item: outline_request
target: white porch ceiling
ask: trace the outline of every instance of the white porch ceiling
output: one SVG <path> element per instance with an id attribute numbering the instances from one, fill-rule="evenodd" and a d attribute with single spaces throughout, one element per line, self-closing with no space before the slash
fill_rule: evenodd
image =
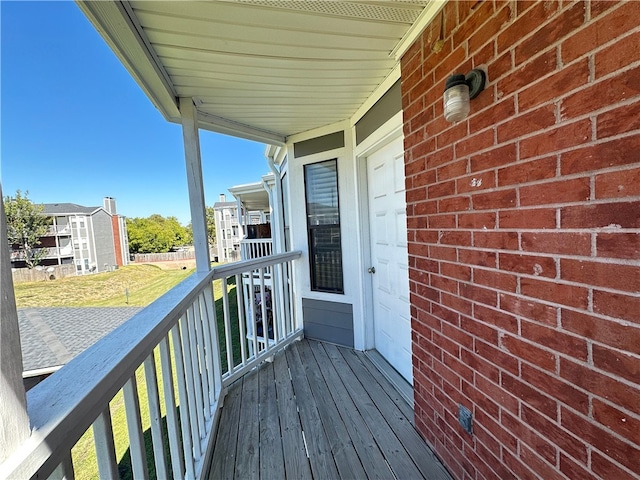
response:
<path id="1" fill-rule="evenodd" d="M 256 211 L 269 212 L 270 207 L 268 194 L 265 189 L 248 192 L 237 193 L 232 190 L 234 189 L 229 189 L 232 194 L 242 203 L 246 211 Z"/>
<path id="2" fill-rule="evenodd" d="M 444 0 L 340 1 L 312 0 L 248 0 L 199 2 L 134 0 L 121 2 L 105 1 L 78 1 L 79 5 L 155 105 L 169 121 L 180 122 L 177 97 L 194 97 L 202 128 L 274 144 L 281 143 L 289 136 L 351 118 L 362 105 L 392 72 L 398 61 L 394 54 L 411 33 L 423 27 L 441 8 Z"/>
<path id="3" fill-rule="evenodd" d="M 268 212 L 270 208 L 269 194 L 265 188 L 265 184 L 272 188 L 275 184 L 275 175 L 272 173 L 268 173 L 262 177 L 262 181 L 248 184 L 234 186 L 229 188 L 229 192 L 238 200 L 243 204 L 244 208 L 248 211 L 259 211 Z"/>

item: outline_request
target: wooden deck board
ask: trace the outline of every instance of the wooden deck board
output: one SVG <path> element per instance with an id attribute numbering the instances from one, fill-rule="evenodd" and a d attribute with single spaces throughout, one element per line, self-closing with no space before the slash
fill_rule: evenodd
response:
<path id="1" fill-rule="evenodd" d="M 331 452 L 331 448 L 318 411 L 316 402 L 311 391 L 307 377 L 298 352 L 297 344 L 286 350 L 287 358 L 295 391 L 296 401 L 306 442 L 307 452 L 311 468 L 314 478 L 335 478 L 339 475 Z"/>
<path id="2" fill-rule="evenodd" d="M 259 415 L 259 384 L 257 372 L 254 371 L 247 375 L 243 379 L 242 398 L 242 406 L 238 426 L 237 454 L 235 476 L 239 478 L 258 478 L 259 473 L 259 423 L 255 421 Z"/>
<path id="3" fill-rule="evenodd" d="M 323 345 L 316 342 L 312 342 L 313 350 L 319 365 L 323 365 L 321 372 L 327 382 L 329 398 L 333 398 L 349 436 L 359 457 L 366 474 L 367 478 L 391 478 L 391 472 L 373 436 L 367 427 L 357 407 L 348 393 L 341 377 L 337 370 L 338 365 L 333 364 Z"/>
<path id="4" fill-rule="evenodd" d="M 412 424 L 412 411 L 402 404 L 402 396 L 396 395 L 387 378 L 380 374 L 365 355 L 355 351 L 304 339 L 275 356 L 273 363 L 268 363 L 231 386 L 223 408 L 209 475 L 209 479 L 358 478 L 420 478 L 451 480 L 449 475 L 417 433 Z"/>
<path id="5" fill-rule="evenodd" d="M 448 478 L 448 474 L 432 452 L 424 449 L 424 442 L 415 429 L 412 423 L 399 408 L 381 385 L 389 382 L 378 382 L 379 376 L 375 376 L 365 367 L 366 358 L 363 353 L 345 349 L 340 349 L 343 355 L 367 392 L 388 423 L 390 427 L 424 477 L 435 480 Z"/>
<path id="6" fill-rule="evenodd" d="M 338 408 L 334 401 L 324 398 L 328 401 L 318 401 L 317 406 L 325 430 L 331 446 L 331 451 L 341 478 L 366 478 L 366 474 L 358 454 L 343 422 Z M 329 388 L 322 375 L 319 366 L 308 342 L 301 342 L 298 349 L 302 359 L 312 392 L 315 398 L 322 399 L 327 395 Z"/>
<path id="7" fill-rule="evenodd" d="M 399 391 L 395 388 L 393 383 L 389 381 L 383 381 L 378 383 L 407 418 L 410 419 L 412 424 L 415 424 L 413 420 L 414 416 L 413 408 Z M 366 357 L 366 361 L 363 361 L 364 366 L 371 372 L 374 377 L 379 377 L 380 372 L 370 356 L 376 353 L 376 357 L 381 359 L 377 361 L 384 361 L 381 355 L 376 352 L 356 352 L 361 357 Z M 394 381 L 399 383 L 404 382 L 413 393 L 412 388 L 400 374 L 394 371 L 390 365 L 386 370 L 385 378 L 390 373 L 395 377 Z"/>
<path id="8" fill-rule="evenodd" d="M 358 377 L 358 373 L 352 369 L 355 375 L 353 381 L 345 383 L 345 387 L 358 406 L 364 420 L 377 442 L 396 478 L 418 478 L 422 476 L 419 470 L 405 451 L 400 441 L 395 435 L 383 415 L 390 412 L 381 412 L 371 398 Z M 326 349 L 334 363 L 346 362 L 345 368 L 349 368 L 354 358 L 349 352 L 344 353 L 343 349 L 329 344 Z"/>
<path id="9" fill-rule="evenodd" d="M 213 452 L 210 472 L 211 478 L 233 478 L 235 466 L 239 419 L 241 403 L 242 385 L 241 381 L 237 383 L 237 388 L 231 389 L 225 399 L 224 405 L 220 419 Z"/>
<path id="10" fill-rule="evenodd" d="M 284 459 L 282 446 L 273 364 L 268 362 L 258 371 L 259 383 L 259 444 L 255 446 L 259 451 L 260 479 L 277 480 L 285 478 Z"/>
<path id="11" fill-rule="evenodd" d="M 274 370 L 279 413 L 286 475 L 292 478 L 311 478 L 311 472 L 308 460 L 296 401 L 287 361 L 286 355 L 281 354 L 274 357 Z"/>

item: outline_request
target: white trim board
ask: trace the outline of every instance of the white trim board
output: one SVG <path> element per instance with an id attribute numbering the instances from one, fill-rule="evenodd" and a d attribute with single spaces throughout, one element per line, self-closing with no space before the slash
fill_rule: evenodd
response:
<path id="1" fill-rule="evenodd" d="M 371 254 L 367 174 L 366 157 L 403 135 L 403 116 L 401 110 L 379 128 L 359 145 L 355 147 L 354 154 L 356 185 L 355 191 L 357 210 L 359 238 L 359 262 L 362 267 L 362 288 L 360 294 L 360 301 L 362 308 L 362 314 L 356 317 L 354 312 L 354 326 L 355 348 L 362 350 L 368 350 L 374 348 L 375 344 L 373 318 L 373 295 L 371 277 L 366 271 L 366 267 L 372 264 Z"/>

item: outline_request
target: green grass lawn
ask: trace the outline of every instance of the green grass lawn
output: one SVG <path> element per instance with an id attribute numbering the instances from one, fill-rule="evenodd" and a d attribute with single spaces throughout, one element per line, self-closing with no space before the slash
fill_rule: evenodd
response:
<path id="1" fill-rule="evenodd" d="M 131 265 L 113 272 L 84 276 L 66 278 L 53 281 L 20 283 L 15 285 L 17 308 L 55 306 L 146 306 L 191 274 L 194 270 L 164 269 L 151 265 Z M 133 478 L 132 474 L 126 418 L 123 394 L 119 392 L 110 403 L 115 445 L 120 478 L 129 479 Z M 88 429 L 72 450 L 75 478 L 81 480 L 98 478 L 98 474 L 92 429 Z M 150 478 L 156 478 L 154 464 L 146 383 L 143 366 L 136 371 L 142 424 L 146 446 Z M 227 363 L 222 302 L 222 280 L 216 280 L 213 286 L 220 344 L 221 363 L 225 372 Z M 240 363 L 240 342 L 238 324 L 232 321 L 233 353 L 234 363 Z M 231 280 L 227 286 L 232 320 L 237 318 L 237 300 L 235 283 Z M 158 348 L 156 348 L 156 364 L 159 383 L 161 414 L 165 423 L 166 408 L 161 380 L 160 359 Z M 125 289 L 129 290 L 129 304 L 126 303 Z M 168 453 L 168 443 L 165 437 L 165 445 Z M 176 401 L 179 403 L 176 387 Z M 167 461 L 170 476 L 170 462 Z"/>
<path id="2" fill-rule="evenodd" d="M 194 269 L 163 269 L 157 266 L 148 264 L 125 266 L 115 271 L 89 275 L 62 278 L 52 281 L 47 281 L 16 283 L 14 286 L 17 308 L 30 307 L 43 307 L 64 306 L 68 307 L 107 306 L 145 306 L 149 304 L 193 273 Z M 128 303 L 126 293 L 128 289 L 129 294 Z"/>

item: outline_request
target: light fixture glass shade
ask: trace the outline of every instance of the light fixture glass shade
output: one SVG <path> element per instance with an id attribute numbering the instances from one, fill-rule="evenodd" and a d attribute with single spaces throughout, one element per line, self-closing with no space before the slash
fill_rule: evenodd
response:
<path id="1" fill-rule="evenodd" d="M 470 106 L 469 87 L 464 81 L 449 87 L 445 90 L 443 99 L 444 105 L 444 113 L 445 119 L 449 122 L 457 122 L 463 120 L 469 114 Z"/>

